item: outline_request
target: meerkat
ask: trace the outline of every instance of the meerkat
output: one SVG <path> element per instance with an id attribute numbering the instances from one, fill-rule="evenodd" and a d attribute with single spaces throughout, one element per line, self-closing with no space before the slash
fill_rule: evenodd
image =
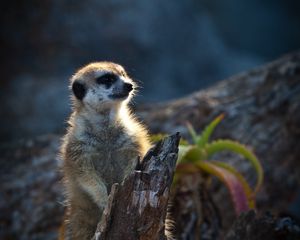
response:
<path id="1" fill-rule="evenodd" d="M 69 126 L 67 132 L 62 141 L 61 156 L 63 163 L 62 168 L 66 193 L 67 205 L 67 213 L 65 227 L 65 239 L 83 240 L 92 238 L 107 202 L 111 187 L 113 183 L 120 183 L 135 167 L 138 156 L 143 156 L 150 147 L 147 131 L 134 117 L 127 106 L 136 91 L 136 84 L 127 74 L 123 67 L 111 62 L 96 62 L 83 67 L 72 76 L 70 86 L 72 93 L 73 110 L 68 122 Z"/>

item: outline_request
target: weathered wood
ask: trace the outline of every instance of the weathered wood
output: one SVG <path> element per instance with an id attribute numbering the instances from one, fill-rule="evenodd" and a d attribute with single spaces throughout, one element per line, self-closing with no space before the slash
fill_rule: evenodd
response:
<path id="1" fill-rule="evenodd" d="M 166 138 L 151 148 L 143 159 L 138 165 L 136 170 L 125 179 L 122 184 L 114 184 L 110 196 L 109 202 L 101 221 L 98 226 L 95 239 L 97 240 L 104 239 L 110 240 L 129 239 L 139 239 L 143 240 L 160 239 L 165 239 L 164 229 L 166 213 L 170 189 L 176 164 L 179 140 L 179 133 Z"/>

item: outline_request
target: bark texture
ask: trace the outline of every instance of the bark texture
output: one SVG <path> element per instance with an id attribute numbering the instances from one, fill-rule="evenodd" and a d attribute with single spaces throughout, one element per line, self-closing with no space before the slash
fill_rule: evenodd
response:
<path id="1" fill-rule="evenodd" d="M 132 174 L 127 177 L 121 185 L 114 184 L 109 198 L 109 202 L 95 235 L 95 240 L 105 239 L 109 240 L 128 239 L 139 239 L 143 240 L 160 239 L 166 239 L 164 231 L 165 229 L 165 219 L 166 215 L 170 189 L 176 164 L 179 140 L 179 133 L 165 139 L 151 148 Z"/>
<path id="2" fill-rule="evenodd" d="M 266 65 L 230 78 L 212 87 L 181 99 L 159 104 L 151 104 L 140 107 L 136 110 L 141 118 L 149 127 L 152 132 L 162 132 L 169 133 L 180 132 L 184 137 L 188 136 L 185 124 L 187 120 L 199 131 L 218 114 L 225 113 L 226 117 L 219 126 L 214 137 L 228 138 L 237 140 L 251 147 L 261 161 L 265 172 L 265 179 L 263 187 L 257 197 L 257 212 L 263 212 L 268 209 L 275 214 L 288 215 L 297 220 L 300 215 L 299 165 L 300 153 L 300 53 L 296 52 L 288 55 L 276 61 Z M 11 144 L 2 145 L 0 158 L 1 168 L 0 182 L 1 186 L 0 201 L 0 239 L 56 239 L 58 229 L 62 220 L 63 210 L 63 200 L 58 167 L 59 163 L 56 159 L 60 136 L 53 136 L 49 135 L 32 140 L 21 141 Z M 235 220 L 232 204 L 225 187 L 214 181 L 211 188 L 200 187 L 204 184 L 199 176 L 187 176 L 173 194 L 173 205 L 172 214 L 175 221 L 176 234 L 179 239 L 218 239 L 226 233 Z M 237 157 L 230 155 L 227 159 L 244 173 L 251 183 L 255 183 L 255 175 L 250 165 Z M 115 195 L 120 194 L 120 186 L 117 186 Z M 139 175 L 147 178 L 148 174 Z"/>

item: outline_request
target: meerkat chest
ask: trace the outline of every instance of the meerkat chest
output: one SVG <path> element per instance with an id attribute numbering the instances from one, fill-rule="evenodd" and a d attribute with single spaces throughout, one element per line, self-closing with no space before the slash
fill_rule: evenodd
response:
<path id="1" fill-rule="evenodd" d="M 102 179 L 109 185 L 113 183 L 122 181 L 125 176 L 132 170 L 136 162 L 137 158 L 139 154 L 139 148 L 137 140 L 132 136 L 128 134 L 122 129 L 108 129 L 111 131 L 104 131 L 100 133 L 89 136 L 89 142 L 86 143 L 85 152 L 86 158 L 91 166 L 97 174 Z"/>

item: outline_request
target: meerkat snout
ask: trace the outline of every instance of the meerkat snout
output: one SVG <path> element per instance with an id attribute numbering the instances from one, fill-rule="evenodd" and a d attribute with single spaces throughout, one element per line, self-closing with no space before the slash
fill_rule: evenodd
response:
<path id="1" fill-rule="evenodd" d="M 121 87 L 116 86 L 112 94 L 109 95 L 110 98 L 115 100 L 116 99 L 126 99 L 129 95 L 131 91 L 132 93 L 133 88 L 133 84 L 125 82 L 123 82 Z"/>
<path id="2" fill-rule="evenodd" d="M 132 91 L 133 89 L 133 85 L 130 83 L 124 83 L 124 90 L 127 91 L 128 91 L 128 93 Z"/>

